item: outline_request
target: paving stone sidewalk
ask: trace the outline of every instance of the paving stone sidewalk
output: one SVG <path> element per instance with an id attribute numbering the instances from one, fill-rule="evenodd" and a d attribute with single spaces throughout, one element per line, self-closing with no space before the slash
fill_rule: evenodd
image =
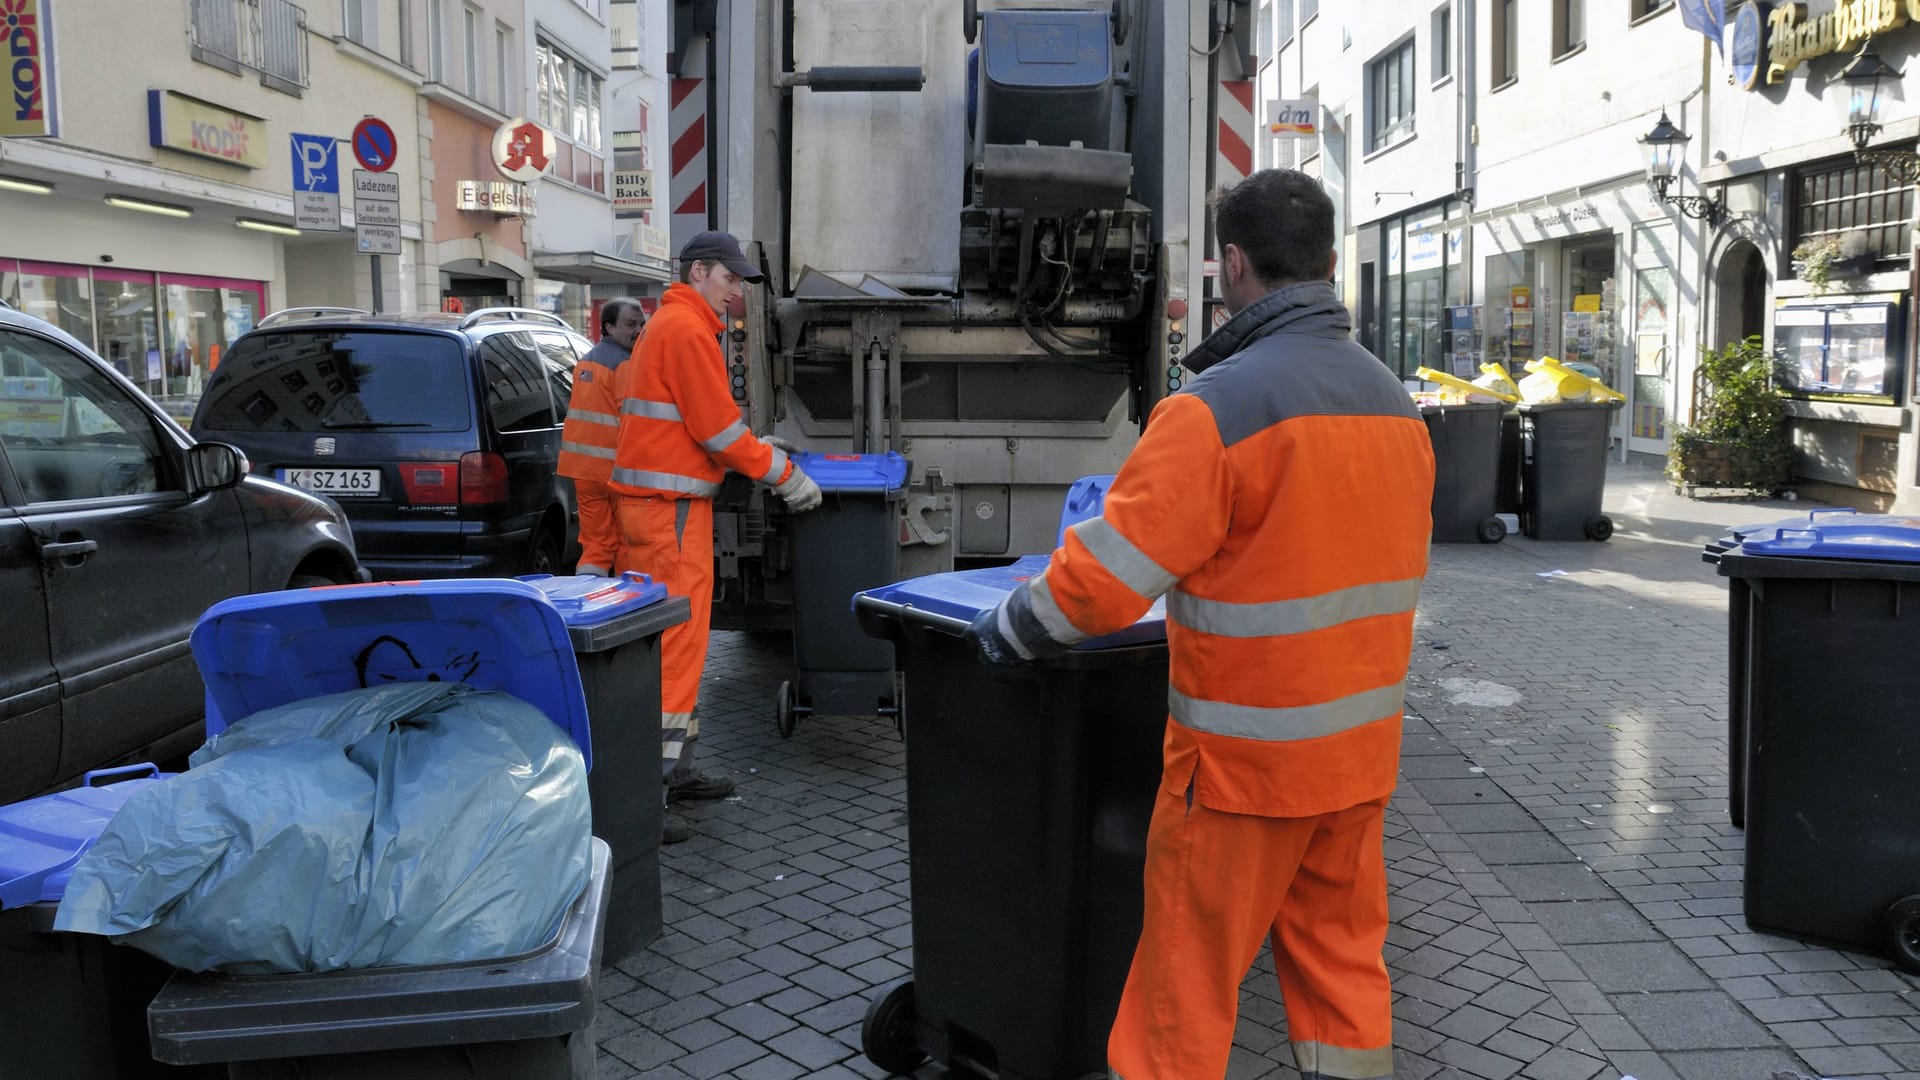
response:
<path id="1" fill-rule="evenodd" d="M 1397 1076 L 1452 1078 L 1763 1080 L 1783 1069 L 1828 1077 L 1919 1077 L 1920 983 L 1878 961 L 1748 932 L 1740 913 L 1741 837 L 1725 818 L 1724 591 L 1697 554 L 1729 522 L 1767 520 L 1805 507 L 1678 501 L 1651 470 L 1617 467 L 1609 480 L 1608 507 L 1620 529 L 1610 544 L 1539 544 L 1516 537 L 1494 547 L 1438 545 L 1421 607 L 1401 784 L 1387 818 L 1393 926 L 1386 953 L 1396 988 Z M 647 949 L 606 969 L 597 1029 L 602 1078 L 880 1077 L 858 1052 L 858 1027 L 872 991 L 911 971 L 903 748 L 890 723 L 872 719 L 816 718 L 788 742 L 773 731 L 773 689 L 788 671 L 790 643 L 778 635 L 717 634 L 703 694 L 703 762 L 740 782 L 736 800 L 693 808 L 696 838 L 663 853 L 668 930 Z M 1295 1077 L 1270 960 L 1263 954 L 1243 987 L 1231 1078 Z"/>

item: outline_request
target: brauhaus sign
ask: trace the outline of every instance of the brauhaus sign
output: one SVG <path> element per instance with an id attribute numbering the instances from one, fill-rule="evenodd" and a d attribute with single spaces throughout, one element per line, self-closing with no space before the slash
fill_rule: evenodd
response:
<path id="1" fill-rule="evenodd" d="M 1920 21 L 1920 0 L 1836 0 L 1833 9 L 1812 16 L 1806 3 L 1786 3 L 1774 8 L 1766 19 L 1767 55 L 1766 83 L 1775 85 L 1788 79 L 1799 65 L 1813 58 L 1850 49 L 1874 35 Z M 1736 38 L 1740 37 L 1737 23 Z"/>

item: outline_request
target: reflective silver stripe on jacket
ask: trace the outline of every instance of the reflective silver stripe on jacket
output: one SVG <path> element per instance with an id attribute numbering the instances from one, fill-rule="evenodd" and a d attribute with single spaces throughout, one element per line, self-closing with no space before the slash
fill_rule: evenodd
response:
<path id="1" fill-rule="evenodd" d="M 1169 686 L 1169 707 L 1173 717 L 1188 728 L 1212 734 L 1278 742 L 1311 739 L 1340 733 L 1401 713 L 1404 704 L 1405 682 L 1400 682 L 1319 704 L 1287 707 L 1250 706 L 1190 697 Z"/>
<path id="2" fill-rule="evenodd" d="M 670 473 L 615 467 L 611 474 L 611 481 L 632 486 L 684 493 L 700 497 L 711 498 L 719 493 L 720 487 L 718 483 Z"/>
<path id="3" fill-rule="evenodd" d="M 621 414 L 638 416 L 651 419 L 679 422 L 682 418 L 677 406 L 671 403 L 650 401 L 636 398 L 627 398 L 621 404 Z"/>
<path id="4" fill-rule="evenodd" d="M 1325 1080 L 1390 1080 L 1393 1074 L 1393 1051 L 1392 1046 L 1366 1049 L 1349 1048 L 1308 1041 L 1296 1041 L 1291 1044 L 1298 1067 L 1304 1077 L 1316 1077 Z"/>
<path id="5" fill-rule="evenodd" d="M 747 434 L 748 429 L 743 421 L 735 421 L 715 435 L 702 441 L 702 446 L 710 452 L 717 453 L 724 450 L 742 436 Z"/>
<path id="6" fill-rule="evenodd" d="M 1178 579 L 1144 553 L 1103 518 L 1093 518 L 1074 525 L 1069 531 L 1078 536 L 1095 558 L 1126 586 L 1143 597 L 1154 599 L 1165 593 Z"/>
<path id="7" fill-rule="evenodd" d="M 618 427 L 618 417 L 612 414 L 580 409 L 571 409 L 567 414 L 567 420 L 580 420 L 584 422 L 612 427 Z"/>
<path id="8" fill-rule="evenodd" d="M 1087 639 L 1088 635 L 1074 626 L 1052 596 L 1046 572 L 1044 572 L 1027 582 L 1028 598 L 1033 614 L 1047 635 L 1060 644 L 1073 645 Z"/>
<path id="9" fill-rule="evenodd" d="M 1176 589 L 1168 594 L 1167 617 L 1181 626 L 1203 633 L 1226 637 L 1247 638 L 1299 634 L 1333 627 L 1364 618 L 1412 613 L 1416 608 L 1422 584 L 1421 578 L 1373 583 L 1293 600 L 1245 603 L 1200 598 Z"/>
<path id="10" fill-rule="evenodd" d="M 778 446 L 769 446 L 772 453 L 772 464 L 768 472 L 760 478 L 761 482 L 768 485 L 774 485 L 780 482 L 789 461 L 789 455 Z"/>
<path id="11" fill-rule="evenodd" d="M 584 456 L 611 460 L 616 457 L 616 450 L 612 448 L 572 442 L 562 441 L 561 446 L 562 451 L 576 453 Z"/>

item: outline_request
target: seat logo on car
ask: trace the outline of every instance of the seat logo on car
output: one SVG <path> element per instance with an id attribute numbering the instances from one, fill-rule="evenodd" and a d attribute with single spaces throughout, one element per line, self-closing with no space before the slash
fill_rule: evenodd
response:
<path id="1" fill-rule="evenodd" d="M 336 449 L 336 440 L 332 437 L 317 437 L 314 443 L 313 452 L 320 456 L 329 456 L 334 454 Z"/>

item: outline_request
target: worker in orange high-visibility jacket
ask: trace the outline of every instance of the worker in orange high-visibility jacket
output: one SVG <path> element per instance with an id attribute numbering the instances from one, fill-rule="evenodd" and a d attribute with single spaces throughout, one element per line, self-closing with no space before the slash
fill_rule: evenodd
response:
<path id="1" fill-rule="evenodd" d="M 1415 608 L 1427 564 L 1434 465 L 1428 433 L 1401 382 L 1351 336 L 1351 319 L 1332 287 L 1334 208 L 1315 180 L 1292 170 L 1265 170 L 1215 196 L 1224 298 L 1233 318 L 1191 353 L 1189 387 L 1161 402 L 1107 495 L 1103 515 L 1074 526 L 1045 569 L 975 621 L 967 636 L 995 663 L 1024 664 L 1129 625 L 1165 594 L 1171 682 L 1162 776 L 1146 844 L 1144 923 L 1108 1045 L 1109 1070 L 1125 1080 L 1218 1080 L 1227 1070 L 1240 984 L 1265 938 L 1271 941 L 1295 1062 L 1304 1077 L 1379 1080 L 1393 1075 L 1390 987 L 1381 952 L 1389 921 L 1382 833 L 1384 805 L 1395 786 Z"/>
<path id="2" fill-rule="evenodd" d="M 634 358 L 622 367 L 616 382 L 622 406 L 611 486 L 620 541 L 616 569 L 643 571 L 692 603 L 691 621 L 664 631 L 662 643 L 663 772 L 669 800 L 724 797 L 734 789 L 731 779 L 708 776 L 690 767 L 698 730 L 695 710 L 709 637 L 713 580 L 712 502 L 728 469 L 772 487 L 792 511 L 817 508 L 823 498 L 818 486 L 790 460 L 784 446 L 754 436 L 734 399 L 718 337 L 723 329 L 722 313 L 742 298 L 745 283 L 763 280 L 734 237 L 724 232 L 704 232 L 691 239 L 681 251 L 681 281 L 666 290 Z"/>
<path id="3" fill-rule="evenodd" d="M 615 374 L 634 351 L 645 324 L 645 313 L 636 299 L 622 297 L 607 300 L 600 312 L 600 339 L 574 368 L 573 386 L 563 431 L 557 472 L 574 483 L 581 550 L 576 572 L 583 574 L 606 576 L 614 565 L 619 541 L 608 487 L 617 445 L 619 404 Z"/>

